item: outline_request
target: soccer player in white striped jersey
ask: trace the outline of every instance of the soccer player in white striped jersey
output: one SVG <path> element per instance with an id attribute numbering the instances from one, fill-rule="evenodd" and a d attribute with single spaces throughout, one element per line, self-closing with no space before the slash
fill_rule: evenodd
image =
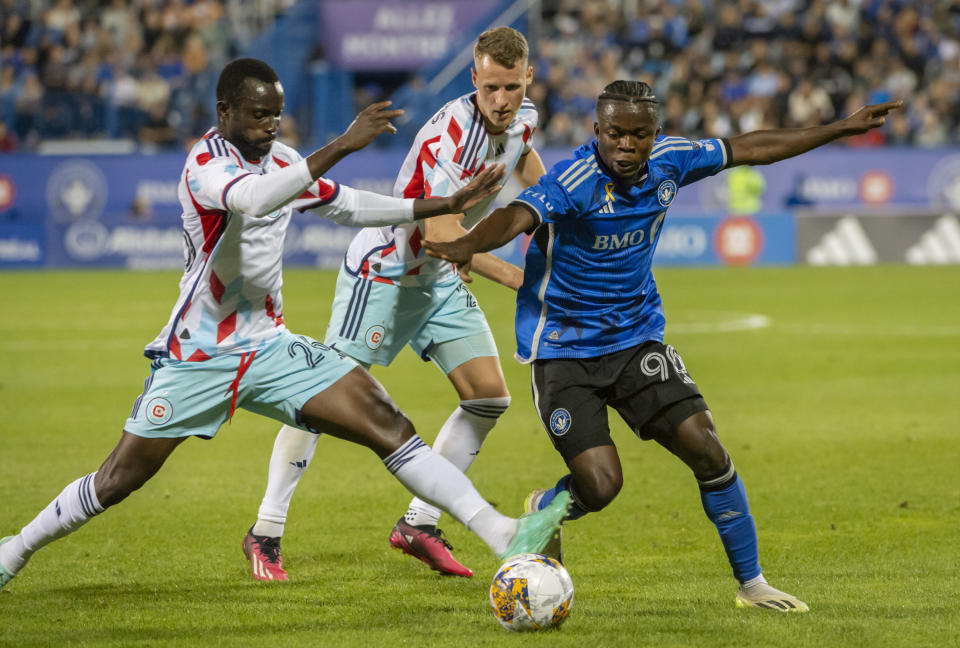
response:
<path id="1" fill-rule="evenodd" d="M 493 196 L 461 213 L 452 213 L 417 223 L 363 229 L 351 242 L 339 274 L 333 310 L 325 342 L 365 366 L 389 364 L 406 344 L 425 360 L 433 361 L 454 387 L 461 401 L 435 439 L 434 449 L 465 472 L 479 453 L 482 443 L 510 402 L 493 337 L 480 307 L 451 265 L 427 256 L 421 242 L 426 238 L 452 241 L 485 217 L 493 200 Z M 528 64 L 528 46 L 522 34 L 508 27 L 498 27 L 480 34 L 475 47 L 472 77 L 477 90 L 447 103 L 421 128 L 404 161 L 394 187 L 394 195 L 408 198 L 451 195 L 484 166 L 502 162 L 524 188 L 533 185 L 545 171 L 531 139 L 537 125 L 537 111 L 524 94 L 534 72 Z M 278 549 L 293 491 L 315 452 L 317 436 L 287 425 L 278 434 L 270 464 L 268 485 L 255 523 L 246 536 L 243 547 L 252 564 L 269 564 L 272 578 L 287 579 Z M 437 525 L 441 512 L 437 507 L 416 497 L 388 536 L 391 546 L 419 559 L 440 573 L 469 577 L 473 572 L 457 561 Z M 489 254 L 475 257 L 473 269 L 480 275 L 516 290 L 523 279 L 521 270 Z"/>
<path id="2" fill-rule="evenodd" d="M 212 438 L 239 407 L 318 433 L 324 432 L 371 448 L 398 480 L 419 497 L 446 510 L 473 531 L 500 557 L 542 549 L 566 512 L 566 502 L 547 515 L 524 516 L 518 520 L 501 515 L 480 496 L 464 473 L 421 441 L 413 427 L 377 381 L 353 360 L 306 336 L 290 333 L 283 323 L 280 287 L 283 241 L 293 208 L 311 211 L 340 223 L 361 226 L 400 223 L 461 210 L 492 193 L 503 176 L 503 166 L 491 165 L 450 197 L 404 200 L 355 190 L 320 177 L 342 157 L 367 145 L 380 133 L 395 131 L 389 120 L 402 114 L 381 102 L 362 111 L 343 135 L 306 158 L 276 141 L 284 94 L 276 74 L 264 61 L 240 58 L 224 67 L 217 85 L 218 125 L 192 148 L 179 183 L 187 252 L 179 297 L 161 334 L 145 348 L 153 369 L 124 426 L 119 443 L 98 470 L 72 482 L 16 535 L 0 539 L 0 588 L 7 584 L 39 548 L 72 532 L 146 483 L 186 437 Z"/>

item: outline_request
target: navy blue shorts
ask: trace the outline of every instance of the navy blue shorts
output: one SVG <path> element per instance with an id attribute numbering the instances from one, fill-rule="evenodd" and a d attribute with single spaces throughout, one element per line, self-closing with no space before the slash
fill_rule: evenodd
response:
<path id="1" fill-rule="evenodd" d="M 678 426 L 691 415 L 709 409 L 675 349 L 656 341 L 649 341 L 634 347 L 594 358 L 536 360 L 532 366 L 531 379 L 535 406 L 553 444 L 567 463 L 585 450 L 606 445 L 613 445 L 607 417 L 607 406 L 613 407 L 641 440 L 655 439 L 668 446 Z"/>

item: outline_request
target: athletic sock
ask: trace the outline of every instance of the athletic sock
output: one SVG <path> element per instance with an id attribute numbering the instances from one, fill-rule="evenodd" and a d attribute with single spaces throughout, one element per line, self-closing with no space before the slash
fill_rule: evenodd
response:
<path id="1" fill-rule="evenodd" d="M 731 462 L 725 472 L 718 477 L 699 482 L 703 508 L 708 517 L 716 526 L 735 576 L 741 583 L 749 582 L 761 574 L 761 567 L 759 563 L 757 534 L 753 517 L 750 513 L 744 486 Z"/>
<path id="2" fill-rule="evenodd" d="M 510 396 L 501 397 L 461 400 L 459 406 L 449 417 L 438 434 L 433 446 L 433 451 L 446 458 L 462 472 L 466 472 L 478 454 L 486 437 L 510 403 Z M 413 498 L 404 517 L 406 522 L 414 526 L 424 526 L 435 527 L 442 513 L 439 509 L 418 498 Z"/>
<path id="3" fill-rule="evenodd" d="M 401 483 L 419 498 L 447 512 L 480 537 L 495 553 L 504 551 L 515 533 L 516 521 L 498 513 L 483 499 L 466 476 L 447 459 L 432 450 L 415 434 L 399 448 L 383 460 L 386 467 Z"/>
<path id="4" fill-rule="evenodd" d="M 544 492 L 537 504 L 538 510 L 541 510 L 550 504 L 557 495 L 563 491 L 568 491 L 571 496 L 571 504 L 567 514 L 564 520 L 576 520 L 593 511 L 585 505 L 573 486 L 572 478 L 572 474 L 567 474 L 559 479 L 555 486 Z"/>
<path id="5" fill-rule="evenodd" d="M 90 519 L 105 510 L 100 504 L 94 488 L 95 472 L 78 479 L 70 484 L 10 541 L 0 547 L 0 564 L 11 573 L 18 572 L 35 552 L 49 543 L 78 529 Z"/>
<path id="6" fill-rule="evenodd" d="M 252 530 L 255 535 L 274 537 L 282 536 L 291 499 L 300 480 L 315 453 L 319 435 L 290 426 L 284 425 L 277 435 L 269 465 L 267 487 L 258 512 L 258 519 Z"/>

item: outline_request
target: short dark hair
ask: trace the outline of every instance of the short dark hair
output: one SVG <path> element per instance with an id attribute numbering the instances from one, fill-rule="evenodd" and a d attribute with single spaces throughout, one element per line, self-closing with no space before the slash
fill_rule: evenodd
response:
<path id="1" fill-rule="evenodd" d="M 525 65 L 528 59 L 529 51 L 526 39 L 518 30 L 505 26 L 488 29 L 478 37 L 474 50 L 474 58 L 477 63 L 484 55 L 488 55 L 498 64 L 508 68 L 514 67 L 518 62 Z"/>
<path id="2" fill-rule="evenodd" d="M 220 74 L 216 89 L 216 95 L 217 101 L 223 101 L 230 105 L 236 105 L 241 99 L 241 85 L 248 77 L 270 84 L 278 82 L 279 78 L 273 68 L 265 62 L 255 58 L 240 58 L 232 61 L 225 66 Z"/>
<path id="3" fill-rule="evenodd" d="M 616 101 L 635 103 L 649 103 L 656 107 L 659 103 L 652 89 L 647 83 L 639 81 L 616 80 L 605 87 L 599 96 L 597 102 L 597 109 L 599 110 L 601 104 L 605 102 Z"/>

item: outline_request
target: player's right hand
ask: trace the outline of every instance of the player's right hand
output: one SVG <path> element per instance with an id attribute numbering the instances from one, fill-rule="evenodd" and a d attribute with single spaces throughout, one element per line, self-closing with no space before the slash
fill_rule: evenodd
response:
<path id="1" fill-rule="evenodd" d="M 349 127 L 339 139 L 351 151 L 359 150 L 365 147 L 379 135 L 385 132 L 396 133 L 396 129 L 389 121 L 400 116 L 405 112 L 401 109 L 387 110 L 391 104 L 390 100 L 370 105 L 359 113 Z"/>
<path id="2" fill-rule="evenodd" d="M 470 272 L 474 250 L 468 239 L 468 235 L 452 241 L 437 242 L 424 240 L 423 244 L 428 255 L 448 261 L 455 264 L 462 280 L 467 283 L 473 282 Z"/>

